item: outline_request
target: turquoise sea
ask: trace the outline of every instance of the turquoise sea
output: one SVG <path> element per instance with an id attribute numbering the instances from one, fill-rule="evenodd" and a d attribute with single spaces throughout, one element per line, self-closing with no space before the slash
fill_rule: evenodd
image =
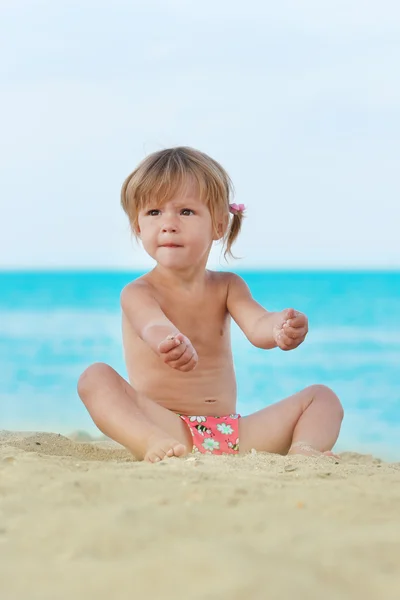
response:
<path id="1" fill-rule="evenodd" d="M 334 389 L 344 405 L 345 417 L 337 449 L 369 453 L 391 460 L 400 460 L 400 272 L 342 272 L 236 271 L 245 278 L 255 298 L 270 311 L 293 307 L 306 313 L 309 317 L 310 331 L 305 343 L 293 352 L 283 352 L 278 349 L 265 351 L 252 347 L 237 327 L 233 325 L 233 345 L 239 392 L 238 409 L 243 415 L 277 401 L 313 383 L 326 384 Z M 76 382 L 81 372 L 94 361 L 107 362 L 126 378 L 122 349 L 119 303 L 119 294 L 124 285 L 141 274 L 132 272 L 83 272 L 61 271 L 57 272 L 0 272 L 0 429 L 38 430 L 65 433 L 82 428 L 95 436 L 97 432 L 76 393 Z"/>

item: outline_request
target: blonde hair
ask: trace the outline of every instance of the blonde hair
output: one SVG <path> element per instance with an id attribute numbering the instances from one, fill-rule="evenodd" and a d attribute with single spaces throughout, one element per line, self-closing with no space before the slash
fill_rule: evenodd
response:
<path id="1" fill-rule="evenodd" d="M 229 207 L 233 191 L 233 185 L 228 174 L 220 164 L 206 154 L 189 147 L 175 147 L 153 153 L 146 157 L 126 179 L 123 184 L 121 192 L 121 206 L 129 218 L 134 235 L 138 238 L 138 214 L 151 200 L 157 207 L 170 199 L 173 195 L 185 182 L 189 178 L 194 178 L 198 185 L 201 199 L 207 206 L 210 212 L 214 231 L 218 235 L 217 226 L 220 219 L 228 224 L 222 237 L 225 248 L 224 256 L 229 255 L 233 257 L 231 248 L 241 229 L 243 213 L 239 212 L 232 214 L 229 222 Z"/>

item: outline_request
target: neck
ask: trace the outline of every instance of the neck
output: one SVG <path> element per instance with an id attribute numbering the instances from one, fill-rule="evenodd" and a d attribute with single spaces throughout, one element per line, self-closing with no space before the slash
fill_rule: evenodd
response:
<path id="1" fill-rule="evenodd" d="M 161 285 L 172 288 L 191 289 L 195 287 L 202 286 L 206 281 L 208 272 L 204 266 L 194 266 L 187 269 L 177 270 L 166 268 L 158 264 L 151 273 L 153 278 Z"/>

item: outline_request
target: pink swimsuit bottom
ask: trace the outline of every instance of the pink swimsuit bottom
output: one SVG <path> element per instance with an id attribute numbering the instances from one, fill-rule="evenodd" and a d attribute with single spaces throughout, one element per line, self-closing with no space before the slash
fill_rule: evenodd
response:
<path id="1" fill-rule="evenodd" d="M 207 416 L 189 416 L 179 414 L 180 418 L 188 425 L 193 439 L 193 446 L 192 453 L 199 453 L 219 455 L 226 454 L 237 454 L 239 451 L 239 424 L 240 414 L 233 414 L 221 417 Z"/>

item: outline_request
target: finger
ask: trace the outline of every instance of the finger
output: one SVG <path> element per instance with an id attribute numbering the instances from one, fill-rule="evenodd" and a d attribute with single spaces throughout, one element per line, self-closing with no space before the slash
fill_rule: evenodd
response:
<path id="1" fill-rule="evenodd" d="M 190 346 L 185 348 L 185 350 L 182 354 L 178 359 L 172 361 L 168 361 L 170 366 L 174 368 L 178 368 L 182 366 L 183 366 L 190 361 L 193 355 L 194 351 L 193 347 Z"/>
<path id="2" fill-rule="evenodd" d="M 291 345 L 287 345 L 285 344 L 281 341 L 279 341 L 278 346 L 281 350 L 286 351 L 293 349 Z"/>
<path id="3" fill-rule="evenodd" d="M 174 348 L 167 353 L 164 354 L 163 357 L 164 362 L 168 362 L 168 363 L 179 360 L 184 354 L 185 353 L 187 349 L 186 345 L 182 343 L 178 346 Z"/>
<path id="4" fill-rule="evenodd" d="M 297 317 L 299 314 L 299 312 L 292 308 L 290 308 L 282 311 L 285 320 L 291 319 Z"/>
<path id="5" fill-rule="evenodd" d="M 284 335 L 292 340 L 295 340 L 305 336 L 305 332 L 304 328 L 285 328 L 284 331 Z"/>
<path id="6" fill-rule="evenodd" d="M 181 333 L 178 333 L 175 337 L 175 339 L 181 342 L 188 343 L 188 341 L 186 337 Z"/>
<path id="7" fill-rule="evenodd" d="M 175 337 L 171 338 L 172 337 L 168 337 L 160 343 L 158 347 L 159 351 L 159 352 L 164 353 L 168 352 L 172 349 L 180 345 L 181 341 L 176 339 Z"/>
<path id="8" fill-rule="evenodd" d="M 198 360 L 197 354 L 195 353 L 191 358 L 189 362 L 179 368 L 179 370 L 183 372 L 187 372 L 196 368 Z"/>
<path id="9" fill-rule="evenodd" d="M 291 349 L 298 346 L 300 342 L 300 340 L 291 338 L 283 334 L 279 336 L 278 343 L 279 347 L 285 346 L 287 349 Z"/>
<path id="10" fill-rule="evenodd" d="M 293 329 L 292 331 L 288 333 L 287 337 L 289 338 L 291 344 L 295 342 L 299 344 L 304 340 L 307 334 L 307 330 L 303 329 Z"/>
<path id="11" fill-rule="evenodd" d="M 181 369 L 190 370 L 198 360 L 197 354 L 193 348 L 192 347 L 192 352 L 188 352 L 187 355 L 182 356 L 181 361 L 180 367 L 179 368 Z M 186 369 L 186 367 L 190 368 Z"/>
<path id="12" fill-rule="evenodd" d="M 299 344 L 295 342 L 293 342 L 289 344 L 282 344 L 284 343 L 279 344 L 279 348 L 284 351 L 287 351 L 295 349 Z"/>
<path id="13" fill-rule="evenodd" d="M 193 348 L 193 352 L 191 355 L 183 356 L 179 364 L 176 368 L 180 370 L 181 371 L 188 371 L 194 369 L 198 361 L 198 357 L 196 352 L 195 352 Z"/>
<path id="14" fill-rule="evenodd" d="M 282 332 L 281 332 L 277 340 L 279 345 L 289 345 L 292 343 L 292 339 L 287 336 Z"/>
<path id="15" fill-rule="evenodd" d="M 284 326 L 297 328 L 300 327 L 304 327 L 305 323 L 305 316 L 303 315 L 296 316 L 298 317 L 288 319 L 286 322 Z"/>
<path id="16" fill-rule="evenodd" d="M 289 338 L 289 340 L 295 339 L 297 336 L 297 334 L 295 330 L 290 328 L 285 328 L 282 337 L 285 336 L 286 339 Z"/>

